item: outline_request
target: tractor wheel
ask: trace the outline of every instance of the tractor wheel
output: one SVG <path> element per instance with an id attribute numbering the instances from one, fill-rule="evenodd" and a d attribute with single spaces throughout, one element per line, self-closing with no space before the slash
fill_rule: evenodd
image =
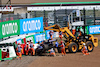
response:
<path id="1" fill-rule="evenodd" d="M 92 52 L 94 48 L 94 46 L 92 42 L 91 41 L 87 41 L 86 43 L 88 51 L 88 52 Z"/>
<path id="2" fill-rule="evenodd" d="M 74 53 L 76 53 L 78 50 L 78 46 L 75 42 L 71 42 L 73 43 L 70 43 L 68 48 L 69 52 Z"/>

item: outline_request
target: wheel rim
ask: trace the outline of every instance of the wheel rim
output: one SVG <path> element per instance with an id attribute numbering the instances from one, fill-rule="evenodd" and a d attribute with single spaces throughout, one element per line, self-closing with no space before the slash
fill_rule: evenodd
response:
<path id="1" fill-rule="evenodd" d="M 75 52 L 76 52 L 77 49 L 76 45 L 73 45 L 72 47 L 72 51 Z"/>
<path id="2" fill-rule="evenodd" d="M 91 51 L 93 48 L 92 44 L 89 44 L 88 46 L 88 50 Z"/>

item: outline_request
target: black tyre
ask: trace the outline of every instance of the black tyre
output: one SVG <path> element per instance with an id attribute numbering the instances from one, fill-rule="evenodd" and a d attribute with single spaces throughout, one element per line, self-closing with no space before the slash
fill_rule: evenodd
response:
<path id="1" fill-rule="evenodd" d="M 48 50 L 49 48 L 48 44 L 44 44 L 44 47 L 43 45 L 44 50 Z"/>
<path id="2" fill-rule="evenodd" d="M 92 42 L 91 41 L 87 41 L 86 43 L 88 52 L 92 52 L 94 48 L 94 46 Z"/>
<path id="3" fill-rule="evenodd" d="M 70 43 L 68 48 L 69 52 L 74 53 L 76 53 L 78 50 L 78 46 L 75 42 L 71 42 L 73 43 Z"/>
<path id="4" fill-rule="evenodd" d="M 59 47 L 57 49 L 59 54 L 60 52 L 61 54 L 61 48 Z"/>
<path id="5" fill-rule="evenodd" d="M 65 48 L 65 53 L 67 49 L 68 48 Z"/>

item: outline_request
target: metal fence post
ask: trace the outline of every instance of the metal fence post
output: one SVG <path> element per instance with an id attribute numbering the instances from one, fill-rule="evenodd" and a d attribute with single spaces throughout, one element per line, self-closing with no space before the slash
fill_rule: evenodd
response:
<path id="1" fill-rule="evenodd" d="M 95 7 L 94 6 L 93 11 L 94 19 L 93 17 L 94 20 L 94 25 L 96 25 L 95 22 Z"/>
<path id="2" fill-rule="evenodd" d="M 56 10 L 54 10 L 54 24 L 56 24 Z"/>
<path id="3" fill-rule="evenodd" d="M 10 19 L 10 13 L 8 16 L 8 22 Z"/>
<path id="4" fill-rule="evenodd" d="M 36 11 L 34 11 L 34 17 L 36 17 Z"/>
<path id="5" fill-rule="evenodd" d="M 19 19 L 19 13 L 17 13 L 17 19 Z"/>
<path id="6" fill-rule="evenodd" d="M 42 21 L 46 22 L 45 19 L 46 21 L 45 16 L 45 9 L 44 11 L 44 20 Z"/>
<path id="7" fill-rule="evenodd" d="M 26 14 L 26 19 L 27 17 L 27 12 Z"/>
<path id="8" fill-rule="evenodd" d="M 85 38 L 85 32 L 86 20 L 85 9 L 86 8 L 83 8 L 83 12 L 84 18 L 84 27 L 83 25 L 84 33 L 84 40 Z"/>
<path id="9" fill-rule="evenodd" d="M 65 26 L 69 26 L 67 24 L 67 9 L 65 9 L 65 13 L 66 17 L 65 22 Z"/>
<path id="10" fill-rule="evenodd" d="M 3 22 L 3 15 L 1 15 L 1 22 Z"/>
<path id="11" fill-rule="evenodd" d="M 67 9 L 65 9 L 65 12 L 67 18 Z"/>
<path id="12" fill-rule="evenodd" d="M 2 11 L 2 1 L 0 0 L 0 8 Z"/>

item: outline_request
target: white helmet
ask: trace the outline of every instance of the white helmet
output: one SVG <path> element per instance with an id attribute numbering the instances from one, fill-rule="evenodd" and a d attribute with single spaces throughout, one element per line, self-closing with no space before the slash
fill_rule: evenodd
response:
<path id="1" fill-rule="evenodd" d="M 29 44 L 28 42 L 27 44 Z"/>
<path id="2" fill-rule="evenodd" d="M 84 46 L 87 44 L 83 43 Z"/>

